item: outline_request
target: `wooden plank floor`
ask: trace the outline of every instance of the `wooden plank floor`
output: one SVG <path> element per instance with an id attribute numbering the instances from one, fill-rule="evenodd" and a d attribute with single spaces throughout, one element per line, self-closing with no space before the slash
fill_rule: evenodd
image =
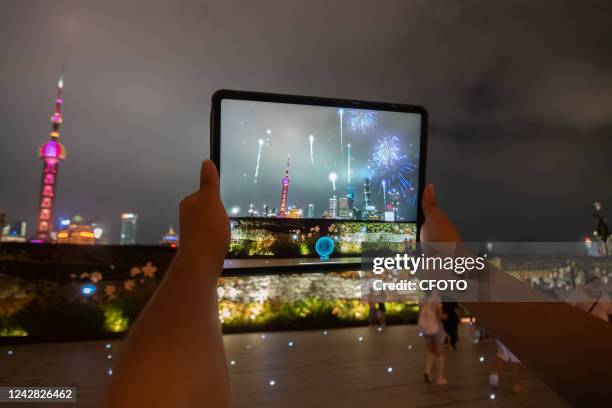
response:
<path id="1" fill-rule="evenodd" d="M 425 346 L 415 326 L 393 326 L 379 332 L 363 328 L 329 330 L 325 335 L 323 331 L 269 333 L 261 333 L 228 335 L 224 336 L 230 367 L 233 400 L 235 408 L 266 407 L 497 407 L 567 407 L 565 403 L 547 388 L 528 369 L 525 376 L 528 392 L 518 395 L 512 395 L 509 368 L 502 377 L 495 401 L 489 398 L 491 391 L 488 385 L 488 376 L 496 353 L 494 341 L 474 343 L 469 336 L 467 327 L 461 327 L 461 340 L 458 351 L 447 353 L 447 377 L 450 383 L 445 386 L 425 385 L 422 380 L 422 370 Z M 54 406 L 83 407 L 95 406 L 109 378 L 107 371 L 121 351 L 122 341 L 38 344 L 0 347 L 0 386 L 68 385 L 77 387 L 77 404 L 0 404 L 0 407 Z M 486 361 L 479 362 L 482 355 Z"/>

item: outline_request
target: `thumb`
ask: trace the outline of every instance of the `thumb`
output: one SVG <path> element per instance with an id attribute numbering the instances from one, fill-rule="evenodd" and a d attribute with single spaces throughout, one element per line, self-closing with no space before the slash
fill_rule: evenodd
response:
<path id="1" fill-rule="evenodd" d="M 202 162 L 200 176 L 200 190 L 209 189 L 214 188 L 212 189 L 219 190 L 219 175 L 217 169 L 215 165 L 212 161 L 207 159 Z"/>
<path id="2" fill-rule="evenodd" d="M 426 221 L 429 217 L 434 215 L 434 212 L 438 210 L 436 197 L 435 194 L 435 189 L 433 184 L 428 184 L 424 190 L 422 198 L 422 202 L 421 204 Z"/>

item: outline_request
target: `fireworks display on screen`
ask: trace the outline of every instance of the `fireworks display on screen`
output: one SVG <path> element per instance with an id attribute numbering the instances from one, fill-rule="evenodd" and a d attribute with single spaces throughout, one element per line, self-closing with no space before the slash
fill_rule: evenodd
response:
<path id="1" fill-rule="evenodd" d="M 252 101 L 223 100 L 221 114 L 221 169 L 222 200 L 233 217 L 302 218 L 374 221 L 416 221 L 416 205 L 421 123 L 421 115 L 413 113 L 327 107 Z"/>

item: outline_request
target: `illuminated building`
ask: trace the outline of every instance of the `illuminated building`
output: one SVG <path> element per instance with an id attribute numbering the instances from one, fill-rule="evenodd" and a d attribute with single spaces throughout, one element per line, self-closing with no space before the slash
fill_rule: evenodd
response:
<path id="1" fill-rule="evenodd" d="M 290 182 L 289 175 L 290 155 L 288 155 L 287 164 L 284 176 L 281 181 L 282 188 L 281 201 L 279 217 L 285 217 L 286 213 L 286 209 L 288 190 Z"/>
<path id="2" fill-rule="evenodd" d="M 377 220 L 380 218 L 375 214 L 376 210 L 375 206 L 373 206 L 370 200 L 370 189 L 371 181 L 370 177 L 366 177 L 364 181 L 364 199 L 363 208 L 361 213 L 362 219 L 368 220 L 368 219 L 372 220 L 373 219 Z"/>
<path id="3" fill-rule="evenodd" d="M 26 222 L 17 222 L 10 224 L 5 225 L 2 229 L 1 234 L 1 242 L 26 242 L 26 234 L 27 226 Z"/>
<path id="4" fill-rule="evenodd" d="M 121 213 L 120 245 L 133 245 L 136 243 L 136 239 L 137 225 L 138 215 L 133 213 Z"/>
<path id="5" fill-rule="evenodd" d="M 328 214 L 328 218 L 336 218 L 337 212 L 337 200 L 336 196 L 332 196 L 329 201 Z"/>
<path id="6" fill-rule="evenodd" d="M 268 217 L 269 215 L 269 208 L 267 204 L 265 204 L 262 209 L 262 211 L 261 215 L 264 217 Z"/>
<path id="7" fill-rule="evenodd" d="M 65 229 L 69 226 L 71 221 L 70 218 L 62 217 L 58 217 L 58 229 L 60 230 Z"/>
<path id="8" fill-rule="evenodd" d="M 399 195 L 400 197 L 398 190 L 394 189 L 393 188 L 389 194 L 390 198 L 390 203 L 387 205 L 391 207 L 391 210 L 393 214 L 393 220 L 391 221 L 397 221 L 398 219 L 397 215 L 398 211 L 399 201 Z"/>
<path id="9" fill-rule="evenodd" d="M 287 213 L 286 217 L 289 218 L 302 218 L 303 212 L 304 211 L 300 208 L 296 208 L 295 206 L 292 206 Z"/>
<path id="10" fill-rule="evenodd" d="M 77 215 L 72 218 L 69 225 L 64 229 L 57 232 L 56 241 L 59 244 L 94 245 L 96 242 L 94 226 L 85 223 L 82 217 Z"/>
<path id="11" fill-rule="evenodd" d="M 314 218 L 315 209 L 315 205 L 314 204 L 310 204 L 309 203 L 308 208 L 307 218 Z"/>
<path id="12" fill-rule="evenodd" d="M 259 212 L 255 209 L 254 204 L 251 203 L 247 212 L 248 216 L 251 217 L 257 217 L 259 216 Z"/>
<path id="13" fill-rule="evenodd" d="M 369 177 L 366 177 L 364 181 L 364 209 L 367 209 L 370 205 L 370 181 L 371 181 Z"/>
<path id="14" fill-rule="evenodd" d="M 168 231 L 163 235 L 161 240 L 158 244 L 165 246 L 169 246 L 175 249 L 178 245 L 178 236 L 174 230 L 172 225 L 171 225 Z"/>
<path id="15" fill-rule="evenodd" d="M 350 205 L 350 201 L 348 197 L 341 197 L 338 201 L 338 218 L 345 219 L 353 218 L 352 217 L 352 210 Z"/>
<path id="16" fill-rule="evenodd" d="M 63 79 L 61 76 L 58 82 L 57 96 L 55 102 L 55 111 L 51 118 L 52 128 L 50 135 L 50 140 L 43 144 L 39 149 L 39 157 L 44 161 L 42 183 L 41 187 L 37 227 L 37 232 L 31 240 L 34 243 L 44 243 L 52 241 L 51 233 L 53 229 L 52 214 L 53 216 L 53 205 L 56 195 L 56 184 L 58 172 L 59 162 L 66 159 L 66 151 L 63 145 L 57 141 L 60 135 L 59 130 L 62 121 L 61 106 L 63 102 Z"/>

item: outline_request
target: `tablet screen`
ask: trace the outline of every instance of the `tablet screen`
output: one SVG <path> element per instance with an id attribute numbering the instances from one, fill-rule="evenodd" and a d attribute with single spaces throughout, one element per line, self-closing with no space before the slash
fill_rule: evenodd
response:
<path id="1" fill-rule="evenodd" d="M 422 121 L 420 113 L 247 100 L 222 99 L 220 107 L 220 171 L 222 200 L 231 219 L 232 239 L 229 258 L 263 258 L 293 259 L 291 263 L 310 262 L 321 259 L 330 262 L 355 262 L 361 254 L 364 242 L 376 243 L 397 250 L 416 241 Z M 321 251 L 322 237 L 328 245 Z M 320 255 L 327 250 L 331 252 L 326 256 Z"/>

